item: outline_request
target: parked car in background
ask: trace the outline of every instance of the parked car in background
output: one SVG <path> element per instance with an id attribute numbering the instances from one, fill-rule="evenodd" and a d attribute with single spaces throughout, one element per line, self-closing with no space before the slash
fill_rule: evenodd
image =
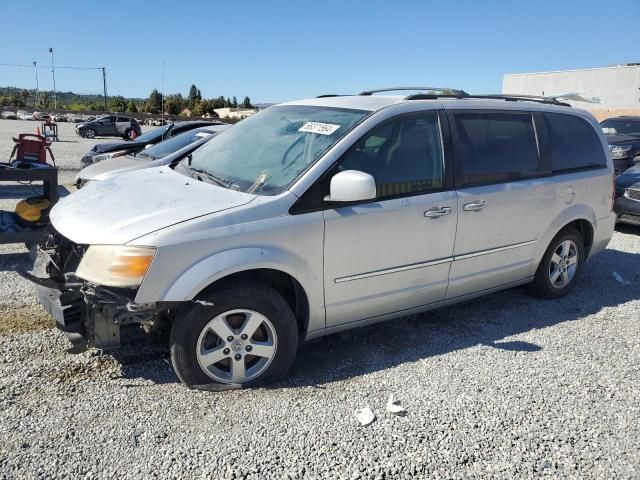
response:
<path id="1" fill-rule="evenodd" d="M 4 119 L 8 119 L 15 120 L 18 118 L 16 113 L 12 111 L 8 110 L 4 110 L 0 113 L 0 117 Z"/>
<path id="2" fill-rule="evenodd" d="M 97 144 L 81 158 L 81 164 L 84 168 L 90 164 L 139 152 L 149 145 L 155 144 L 173 136 L 192 129 L 205 126 L 220 125 L 226 125 L 221 122 L 204 121 L 192 121 L 180 122 L 155 129 L 149 131 L 139 137 L 135 141 L 125 142 L 102 143 Z"/>
<path id="3" fill-rule="evenodd" d="M 272 382 L 286 374 L 302 341 L 343 330 L 426 311 L 527 283 L 536 295 L 551 299 L 566 296 L 576 284 L 588 259 L 605 248 L 612 237 L 616 217 L 613 213 L 613 167 L 603 133 L 593 115 L 550 99 L 470 95 L 449 89 L 438 95 L 430 87 L 427 94 L 330 96 L 296 101 L 264 109 L 209 140 L 173 169 L 166 166 L 121 174 L 90 185 L 60 200 L 51 210 L 51 234 L 41 245 L 36 263 L 45 276 L 24 275 L 35 283 L 40 300 L 76 347 L 118 348 L 127 328 L 170 332 L 170 359 L 179 379 L 187 385 L 228 384 L 250 386 Z"/>
<path id="4" fill-rule="evenodd" d="M 76 132 L 81 136 L 87 138 L 94 138 L 98 136 L 110 136 L 121 137 L 129 140 L 133 140 L 142 134 L 140 125 L 132 118 L 119 115 L 109 115 L 98 118 L 92 121 L 83 122 L 76 126 Z"/>
<path id="5" fill-rule="evenodd" d="M 601 122 L 601 126 L 606 136 L 614 163 L 614 167 L 617 173 L 621 173 L 635 164 L 640 162 L 640 116 L 622 116 L 607 119 Z"/>
<path id="6" fill-rule="evenodd" d="M 120 174 L 124 172 L 167 165 L 174 165 L 214 136 L 230 127 L 225 124 L 196 128 L 173 136 L 159 143 L 149 146 L 143 150 L 89 165 L 78 173 L 75 184 L 77 188 L 81 188 L 90 182 L 105 180 L 113 175 Z"/>
<path id="7" fill-rule="evenodd" d="M 616 177 L 616 196 L 614 208 L 617 215 L 617 222 L 624 223 L 640 226 L 640 162 Z"/>
<path id="8" fill-rule="evenodd" d="M 17 113 L 17 118 L 20 120 L 33 120 L 33 115 L 30 113 L 23 110 L 18 110 Z"/>
<path id="9" fill-rule="evenodd" d="M 53 116 L 52 117 L 55 122 L 67 122 L 68 120 L 66 115 L 64 114 L 53 114 Z"/>

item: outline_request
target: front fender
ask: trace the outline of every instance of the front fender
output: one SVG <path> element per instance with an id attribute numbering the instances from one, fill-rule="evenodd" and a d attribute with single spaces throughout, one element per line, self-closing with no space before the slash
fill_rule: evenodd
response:
<path id="1" fill-rule="evenodd" d="M 161 299 L 155 300 L 168 301 L 190 301 L 200 292 L 215 281 L 237 272 L 258 269 L 269 269 L 278 270 L 288 274 L 297 280 L 307 293 L 309 284 L 311 280 L 322 281 L 316 272 L 312 271 L 307 262 L 294 253 L 271 247 L 245 247 L 216 253 L 199 261 L 178 276 Z"/>

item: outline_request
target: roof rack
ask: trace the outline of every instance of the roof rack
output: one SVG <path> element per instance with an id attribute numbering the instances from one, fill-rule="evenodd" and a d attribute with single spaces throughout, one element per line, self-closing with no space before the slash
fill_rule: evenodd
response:
<path id="1" fill-rule="evenodd" d="M 438 92 L 442 92 L 443 94 L 451 96 L 456 95 L 466 95 L 466 93 L 462 90 L 445 87 L 444 88 L 440 87 L 395 87 L 389 88 L 367 90 L 358 94 L 364 96 L 369 96 L 375 93 L 387 92 L 400 91 L 417 91 Z"/>
<path id="2" fill-rule="evenodd" d="M 429 93 L 410 95 L 404 98 L 404 100 L 419 100 L 445 98 L 470 99 L 489 99 L 509 101 L 530 101 L 538 103 L 571 107 L 571 105 L 567 103 L 559 101 L 557 98 L 534 95 L 516 94 L 469 94 L 463 91 L 439 94 Z"/>
<path id="3" fill-rule="evenodd" d="M 486 94 L 482 95 L 468 95 L 464 98 L 490 99 L 510 101 L 530 101 L 538 103 L 570 107 L 572 106 L 568 103 L 559 101 L 557 98 L 544 96 L 519 94 Z"/>

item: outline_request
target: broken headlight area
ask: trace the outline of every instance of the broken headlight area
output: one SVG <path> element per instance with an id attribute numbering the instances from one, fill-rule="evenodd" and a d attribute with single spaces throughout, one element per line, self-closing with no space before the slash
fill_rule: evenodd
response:
<path id="1" fill-rule="evenodd" d="M 71 351 L 80 352 L 92 347 L 103 349 L 111 349 L 144 339 L 143 333 L 160 333 L 168 330 L 175 311 L 183 302 L 158 302 L 143 304 L 135 303 L 137 288 L 105 287 L 77 277 L 75 273 L 88 249 L 88 245 L 78 245 L 55 232 L 47 236 L 39 245 L 37 258 L 32 272 L 20 272 L 21 275 L 36 285 L 36 293 L 40 302 L 56 321 L 56 326 L 66 334 L 73 346 Z"/>

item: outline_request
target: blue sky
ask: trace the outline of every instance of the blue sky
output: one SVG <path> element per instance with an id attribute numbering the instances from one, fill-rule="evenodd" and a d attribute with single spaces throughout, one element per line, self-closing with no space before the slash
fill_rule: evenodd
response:
<path id="1" fill-rule="evenodd" d="M 104 1 L 74 2 L 63 0 L 52 2 L 7 0 L 2 6 L 0 63 L 50 65 L 49 46 L 54 48 L 56 65 L 99 66 L 107 67 L 109 95 L 146 97 L 152 88 L 161 88 L 164 61 L 165 93 L 185 93 L 194 82 L 205 97 L 249 95 L 254 102 L 275 102 L 327 93 L 350 93 L 381 86 L 414 85 L 450 86 L 473 92 L 500 92 L 503 73 L 583 68 L 640 61 L 637 34 L 640 17 L 640 0 L 619 0 L 607 7 L 602 1 L 411 1 L 242 1 Z M 102 93 L 101 76 L 97 70 L 78 71 L 56 69 L 57 90 Z M 35 87 L 33 70 L 0 66 L 0 86 Z M 52 89 L 51 70 L 39 70 L 40 89 Z"/>

